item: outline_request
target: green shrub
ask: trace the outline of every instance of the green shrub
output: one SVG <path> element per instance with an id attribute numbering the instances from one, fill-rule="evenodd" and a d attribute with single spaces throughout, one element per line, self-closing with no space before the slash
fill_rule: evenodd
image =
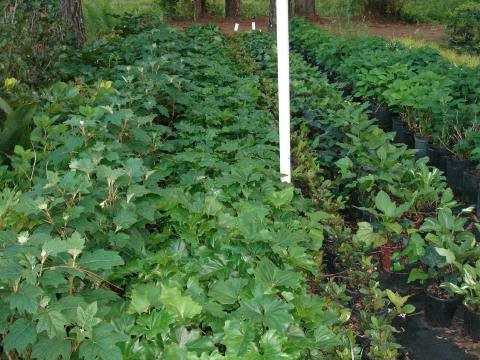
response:
<path id="1" fill-rule="evenodd" d="M 453 45 L 470 49 L 476 51 L 480 51 L 480 3 L 469 2 L 456 8 L 452 14 L 448 26 L 448 30 L 450 35 L 450 39 Z"/>
<path id="2" fill-rule="evenodd" d="M 10 77 L 15 78 L 26 84 L 38 86 L 52 81 L 55 76 L 52 71 L 52 66 L 60 56 L 68 39 L 65 38 L 63 29 L 59 22 L 58 1 L 53 0 L 11 1 L 1 2 L 5 5 L 0 7 L 3 16 L 0 16 L 0 82 Z"/>

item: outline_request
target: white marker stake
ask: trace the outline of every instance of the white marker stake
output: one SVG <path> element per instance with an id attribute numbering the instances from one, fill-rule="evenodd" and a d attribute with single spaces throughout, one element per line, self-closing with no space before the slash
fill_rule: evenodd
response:
<path id="1" fill-rule="evenodd" d="M 288 0 L 276 0 L 277 24 L 277 42 L 278 64 L 278 80 L 279 102 L 279 129 L 280 151 L 280 171 L 282 175 L 281 181 L 291 183 L 291 164 L 290 141 L 290 80 L 289 57 L 289 33 Z"/>
<path id="2" fill-rule="evenodd" d="M 234 30 L 236 32 L 238 32 L 239 28 L 239 24 L 237 23 L 235 23 Z"/>
<path id="3" fill-rule="evenodd" d="M 256 23 L 254 22 L 252 22 L 252 31 L 255 31 L 256 29 Z"/>

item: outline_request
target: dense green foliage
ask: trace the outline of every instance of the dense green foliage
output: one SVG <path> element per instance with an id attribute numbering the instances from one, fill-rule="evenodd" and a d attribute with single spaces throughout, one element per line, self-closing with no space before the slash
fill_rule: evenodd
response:
<path id="1" fill-rule="evenodd" d="M 2 12 L 0 18 L 0 31 L 2 35 L 0 39 L 0 84 L 4 81 L 6 77 L 14 77 L 23 83 L 39 86 L 52 80 L 51 67 L 64 50 L 63 44 L 68 42 L 64 35 L 63 29 L 59 23 L 58 0 L 51 0 L 17 1 L 9 0 L 0 2 L 0 8 Z"/>
<path id="2" fill-rule="evenodd" d="M 476 156 L 472 152 L 477 147 L 476 130 L 478 128 L 477 115 L 479 111 L 480 85 L 479 69 L 454 65 L 441 57 L 434 48 L 407 48 L 399 43 L 373 37 L 343 38 L 328 33 L 297 19 L 293 24 L 293 44 L 304 51 L 312 61 L 321 66 L 340 81 L 346 83 L 348 88 L 357 97 L 371 100 L 378 104 L 386 104 L 399 114 L 413 131 L 420 136 L 431 136 L 434 142 L 446 148 L 460 158 L 471 158 Z"/>
<path id="3" fill-rule="evenodd" d="M 194 29 L 182 34 L 161 26 L 151 31 L 94 45 L 69 57 L 71 62 L 58 68 L 67 78 L 76 71 L 77 83 L 59 83 L 44 92 L 31 137 L 32 149 L 16 146 L 10 168 L 2 167 L 0 279 L 1 326 L 3 351 L 16 352 L 23 358 L 52 359 L 56 357 L 89 359 L 220 358 L 222 353 L 233 359 L 320 358 L 339 350 L 349 353 L 354 335 L 342 329 L 351 312 L 338 302 L 308 294 L 307 272 L 316 272 L 327 214 L 315 210 L 311 202 L 277 180 L 277 131 L 270 113 L 258 109 L 262 98 L 256 76 L 240 75 L 229 59 L 221 34 L 209 28 Z M 116 56 L 104 59 L 106 52 Z"/>
<path id="4" fill-rule="evenodd" d="M 451 42 L 457 47 L 470 49 L 477 52 L 480 52 L 480 3 L 469 2 L 457 8 L 451 16 L 448 25 L 448 29 Z"/>
<path id="5" fill-rule="evenodd" d="M 431 50 L 411 50 L 380 39 L 337 39 L 302 22 L 294 22 L 293 43 L 303 53 L 292 53 L 293 158 L 295 187 L 279 182 L 276 88 L 276 55 L 272 34 L 251 33 L 228 40 L 213 27 L 193 27 L 182 33 L 141 17 L 128 17 L 107 37 L 54 57 L 43 81 L 61 78 L 62 82 L 32 92 L 21 76 L 4 78 L 0 108 L 4 114 L 0 127 L 10 132 L 12 123 L 21 124 L 10 137 L 0 134 L 0 140 L 10 139 L 2 152 L 14 151 L 0 166 L 0 351 L 21 359 L 226 359 L 373 359 L 396 360 L 401 350 L 394 338 L 393 319 L 415 311 L 407 297 L 380 285 L 380 251 L 387 246 L 397 249 L 388 272 L 411 270 L 409 282 L 427 281 L 465 295 L 468 304 L 478 304 L 476 287 L 465 288 L 466 276 L 476 277 L 480 250 L 471 231 L 473 224 L 464 214 L 454 215 L 457 204 L 439 171 L 428 167 L 425 159 L 416 160 L 414 151 L 392 143 L 393 134 L 382 131 L 369 117 L 367 106 L 342 97 L 346 83 L 353 86 L 354 95 L 387 102 L 396 96 L 392 85 L 405 80 L 398 93 L 411 97 L 404 103 L 389 103 L 415 120 L 437 124 L 441 109 L 422 117 L 426 107 L 436 109 L 446 105 L 458 112 L 476 113 L 478 85 L 474 70 L 452 67 Z M 306 63 L 304 57 L 327 70 L 325 75 Z M 448 130 L 449 120 L 441 116 L 441 126 Z M 425 123 L 411 127 L 424 132 Z M 24 131 L 33 120 L 33 132 Z M 335 76 L 342 84 L 329 82 Z"/>

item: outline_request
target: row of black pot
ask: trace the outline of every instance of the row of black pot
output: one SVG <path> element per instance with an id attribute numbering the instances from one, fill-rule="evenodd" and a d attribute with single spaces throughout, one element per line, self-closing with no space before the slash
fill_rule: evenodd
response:
<path id="1" fill-rule="evenodd" d="M 462 297 L 455 297 L 448 299 L 440 298 L 426 292 L 425 297 L 425 318 L 428 324 L 435 327 L 450 327 L 458 307 L 462 301 Z M 464 335 L 469 336 L 475 341 L 480 341 L 480 313 L 476 311 L 468 306 L 464 305 L 463 307 L 464 317 Z"/>
<path id="2" fill-rule="evenodd" d="M 428 324 L 434 327 L 443 327 L 447 328 L 451 326 L 456 312 L 459 306 L 462 302 L 462 298 L 458 296 L 446 299 L 436 296 L 429 292 L 428 287 L 424 291 L 424 309 L 425 319 Z M 408 271 L 396 272 L 389 272 L 382 269 L 380 272 L 380 283 L 383 288 L 388 288 L 403 295 L 407 295 L 412 288 L 407 283 L 408 275 Z M 480 341 L 480 313 L 467 306 L 463 306 L 464 316 L 464 336 L 471 336 L 474 341 Z"/>
<path id="3" fill-rule="evenodd" d="M 448 184 L 457 196 L 462 198 L 468 205 L 476 205 L 477 212 L 480 216 L 480 173 L 474 169 L 474 164 L 468 160 L 459 160 L 453 157 L 451 153 L 443 149 L 436 147 L 430 142 L 430 138 L 417 136 L 408 128 L 404 122 L 399 119 L 385 106 L 380 106 L 372 105 L 372 112 L 373 116 L 377 121 L 379 127 L 386 131 L 391 131 L 395 132 L 394 142 L 405 144 L 408 148 L 417 150 L 417 158 L 428 156 L 430 164 L 445 173 Z"/>

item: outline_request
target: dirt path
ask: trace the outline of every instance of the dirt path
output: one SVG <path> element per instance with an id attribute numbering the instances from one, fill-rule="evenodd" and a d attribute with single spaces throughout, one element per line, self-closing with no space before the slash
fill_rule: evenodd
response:
<path id="1" fill-rule="evenodd" d="M 351 24 L 346 24 L 338 19 L 322 17 L 316 17 L 309 20 L 320 26 L 334 31 L 345 32 L 350 30 L 356 33 L 360 33 L 381 36 L 387 38 L 414 38 L 437 42 L 443 42 L 445 37 L 445 31 L 444 26 L 423 24 L 416 25 L 382 20 L 368 20 L 360 18 L 353 19 Z M 267 31 L 267 18 L 264 17 L 255 19 L 241 19 L 237 20 L 214 17 L 209 17 L 196 22 L 198 24 L 216 24 L 224 33 L 229 34 L 234 33 L 235 22 L 239 24 L 239 31 L 250 31 L 252 21 L 255 21 L 257 30 Z M 181 28 L 194 24 L 195 22 L 191 21 L 169 21 L 170 25 Z"/>

